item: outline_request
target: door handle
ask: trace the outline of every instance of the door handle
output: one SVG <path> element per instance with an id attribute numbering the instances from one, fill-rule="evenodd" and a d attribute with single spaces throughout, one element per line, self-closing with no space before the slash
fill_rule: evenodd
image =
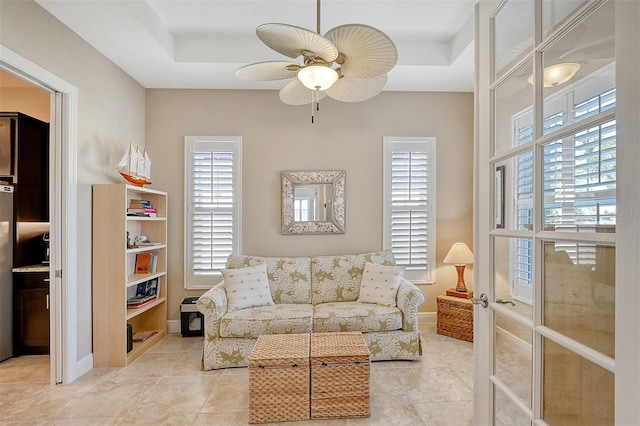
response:
<path id="1" fill-rule="evenodd" d="M 487 308 L 488 306 L 488 296 L 487 298 L 486 294 L 482 293 L 479 298 L 472 298 L 470 299 L 473 304 L 480 304 L 483 308 Z"/>
<path id="2" fill-rule="evenodd" d="M 513 301 L 505 299 L 503 299 L 499 298 L 495 300 L 496 303 L 503 304 L 511 304 L 512 306 L 516 306 L 516 305 Z"/>

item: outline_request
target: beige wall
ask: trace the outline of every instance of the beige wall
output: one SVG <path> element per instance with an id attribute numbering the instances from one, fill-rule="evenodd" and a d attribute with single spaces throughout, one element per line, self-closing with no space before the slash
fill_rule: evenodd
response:
<path id="1" fill-rule="evenodd" d="M 73 295 L 77 302 L 77 361 L 92 353 L 91 331 L 91 265 L 92 261 L 91 220 L 91 185 L 97 183 L 122 182 L 112 167 L 130 142 L 145 144 L 145 90 L 134 80 L 47 12 L 32 0 L 0 0 L 0 41 L 2 45 L 78 88 L 77 165 L 77 245 L 78 249 L 77 268 L 77 294 Z"/>
<path id="2" fill-rule="evenodd" d="M 437 138 L 437 284 L 420 286 L 428 298 L 421 311 L 436 312 L 435 297 L 456 284 L 456 275 L 454 266 L 441 264 L 453 241 L 465 241 L 472 247 L 473 93 L 453 93 L 385 92 L 368 102 L 347 104 L 329 100 L 322 100 L 315 124 L 310 123 L 310 106 L 292 107 L 280 102 L 276 91 L 168 90 L 147 90 L 146 119 L 147 148 L 151 156 L 153 188 L 169 191 L 169 319 L 179 319 L 179 302 L 185 297 L 198 295 L 203 292 L 183 290 L 184 136 L 243 136 L 243 179 L 242 251 L 246 254 L 273 256 L 315 255 L 365 252 L 382 249 L 382 141 L 384 136 L 424 136 Z M 342 235 L 284 236 L 280 234 L 280 171 L 294 169 L 346 169 L 346 233 Z M 472 268 L 467 268 L 466 280 L 472 290 Z"/>

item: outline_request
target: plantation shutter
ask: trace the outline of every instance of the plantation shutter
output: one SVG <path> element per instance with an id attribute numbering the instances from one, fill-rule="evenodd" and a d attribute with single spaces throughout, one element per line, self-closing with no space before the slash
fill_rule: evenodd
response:
<path id="1" fill-rule="evenodd" d="M 205 274 L 210 274 L 224 268 L 228 256 L 233 250 L 233 232 L 234 228 L 233 219 L 233 169 L 234 163 L 233 152 L 227 151 L 195 151 L 193 159 L 194 180 L 193 185 L 193 237 L 192 241 L 193 259 L 193 266 L 196 275 Z"/>
<path id="2" fill-rule="evenodd" d="M 427 152 L 395 151 L 392 155 L 392 186 L 391 247 L 398 264 L 404 266 L 407 270 L 424 269 L 427 265 L 427 224 L 428 220 L 427 207 L 427 191 L 428 187 L 427 174 Z"/>
<path id="3" fill-rule="evenodd" d="M 387 176 L 385 177 L 387 188 L 385 195 L 387 217 L 385 219 L 385 247 L 392 250 L 397 264 L 404 267 L 406 277 L 415 281 L 431 281 L 434 264 L 435 235 L 434 200 L 435 186 L 433 164 L 435 164 L 430 143 L 426 139 L 417 142 L 389 141 L 385 151 Z"/>
<path id="4" fill-rule="evenodd" d="M 188 237 L 188 262 L 192 282 L 197 284 L 207 277 L 218 274 L 225 266 L 228 256 L 236 251 L 238 242 L 239 192 L 239 158 L 237 146 L 232 142 L 215 142 L 204 140 L 193 140 L 191 143 L 188 166 L 190 170 L 188 184 L 190 185 L 188 207 L 189 232 Z"/>

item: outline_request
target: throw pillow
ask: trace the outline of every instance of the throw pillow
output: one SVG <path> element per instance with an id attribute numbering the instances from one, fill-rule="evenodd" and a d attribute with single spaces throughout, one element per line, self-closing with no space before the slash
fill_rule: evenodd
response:
<path id="1" fill-rule="evenodd" d="M 228 306 L 228 311 L 243 309 L 252 307 L 274 305 L 270 290 L 267 274 L 266 264 L 260 264 L 255 266 L 235 269 L 223 269 L 224 285 L 226 290 Z"/>
<path id="2" fill-rule="evenodd" d="M 365 265 L 362 278 L 359 297 L 358 301 L 366 303 L 374 303 L 392 307 L 396 307 L 396 296 L 403 274 L 403 270 L 401 267 L 380 265 L 367 262 Z"/>

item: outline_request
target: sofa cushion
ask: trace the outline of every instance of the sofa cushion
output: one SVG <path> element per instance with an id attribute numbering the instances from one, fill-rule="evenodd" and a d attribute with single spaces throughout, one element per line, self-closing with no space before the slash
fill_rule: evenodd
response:
<path id="1" fill-rule="evenodd" d="M 398 308 L 385 306 L 376 304 L 371 304 L 354 301 L 355 302 L 333 302 L 314 305 L 314 311 L 313 332 L 331 332 L 354 331 L 368 332 L 381 331 L 398 330 L 402 328 L 402 313 Z"/>
<path id="2" fill-rule="evenodd" d="M 403 275 L 403 271 L 402 267 L 379 265 L 367 262 L 364 269 L 361 283 L 358 301 L 365 303 L 374 303 L 392 307 L 396 306 L 396 296 Z"/>
<path id="3" fill-rule="evenodd" d="M 261 335 L 269 334 L 310 333 L 312 330 L 313 316 L 313 306 L 309 304 L 278 304 L 273 306 L 266 306 L 233 311 L 230 311 L 223 315 L 220 322 L 220 337 L 256 338 Z"/>
<path id="4" fill-rule="evenodd" d="M 248 267 L 228 270 L 223 268 L 222 272 L 228 303 L 228 311 L 236 310 L 259 306 L 274 305 L 270 292 L 269 284 L 265 265 L 258 265 Z"/>
<path id="5" fill-rule="evenodd" d="M 227 260 L 226 268 L 230 269 L 256 265 L 262 263 L 266 264 L 272 298 L 276 304 L 300 303 L 311 303 L 311 276 L 310 265 L 311 259 L 308 257 L 266 257 L 243 255 L 230 255 Z"/>
<path id="6" fill-rule="evenodd" d="M 355 255 L 325 256 L 319 256 L 311 258 L 311 279 L 312 301 L 314 305 L 321 303 L 333 302 L 354 301 L 358 299 L 361 280 L 365 262 L 392 266 L 396 264 L 391 250 L 381 251 Z"/>

